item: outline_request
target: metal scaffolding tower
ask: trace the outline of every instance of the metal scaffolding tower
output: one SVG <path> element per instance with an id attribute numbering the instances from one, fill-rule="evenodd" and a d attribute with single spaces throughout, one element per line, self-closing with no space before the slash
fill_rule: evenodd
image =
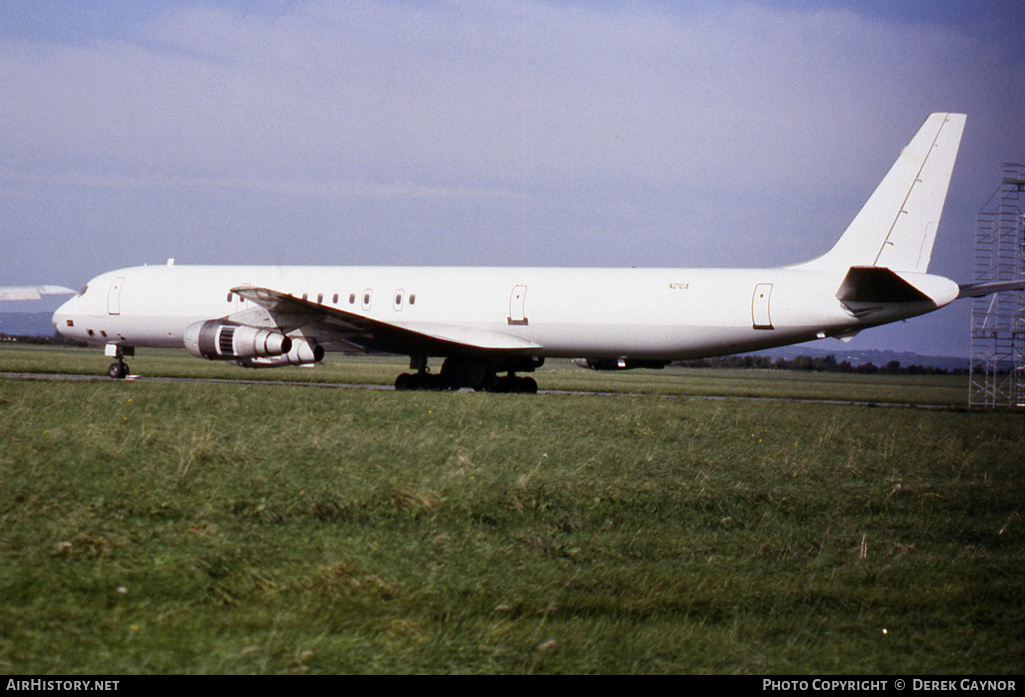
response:
<path id="1" fill-rule="evenodd" d="M 971 324 L 970 406 L 1025 408 L 1025 292 L 996 293 L 972 300 Z M 1025 164 L 1003 163 L 1000 186 L 977 214 L 974 259 L 974 279 L 976 283 L 1018 280 L 1025 276 Z"/>

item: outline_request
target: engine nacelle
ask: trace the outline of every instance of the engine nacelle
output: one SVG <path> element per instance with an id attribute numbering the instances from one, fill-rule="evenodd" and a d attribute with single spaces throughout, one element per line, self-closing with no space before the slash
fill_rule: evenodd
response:
<path id="1" fill-rule="evenodd" d="M 286 354 L 270 357 L 260 357 L 234 361 L 239 366 L 250 368 L 269 368 L 287 366 L 311 366 L 323 359 L 325 352 L 322 346 L 304 339 L 294 339 L 290 350 Z"/>
<path id="2" fill-rule="evenodd" d="M 662 369 L 670 362 L 664 360 L 642 359 L 634 359 L 623 357 L 618 358 L 607 358 L 587 359 L 581 358 L 573 359 L 573 363 L 581 367 L 601 371 L 613 371 L 635 369 L 639 368 Z"/>
<path id="3" fill-rule="evenodd" d="M 185 347 L 191 355 L 212 360 L 234 360 L 280 356 L 289 352 L 293 343 L 289 337 L 277 332 L 220 320 L 210 320 L 202 322 L 197 322 L 187 327 L 184 336 Z"/>

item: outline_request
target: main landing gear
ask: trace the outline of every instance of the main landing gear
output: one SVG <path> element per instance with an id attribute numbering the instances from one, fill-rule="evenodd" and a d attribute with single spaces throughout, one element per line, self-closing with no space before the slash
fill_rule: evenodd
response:
<path id="1" fill-rule="evenodd" d="M 423 390 L 443 390 L 448 389 L 447 385 L 442 379 L 440 375 L 423 372 L 412 373 L 414 374 L 406 373 L 400 374 L 396 379 L 394 384 L 396 390 L 400 391 Z"/>
<path id="2" fill-rule="evenodd" d="M 444 361 L 440 374 L 428 373 L 425 358 L 413 358 L 410 367 L 417 369 L 417 373 L 403 373 L 395 379 L 395 389 L 400 391 L 417 390 L 455 390 L 463 388 L 500 393 L 519 393 L 536 394 L 538 390 L 537 382 L 532 377 L 522 377 L 515 374 L 515 370 L 532 370 L 544 363 L 542 358 L 531 358 L 519 360 L 515 363 L 498 364 L 481 359 L 449 358 Z M 507 371 L 507 375 L 499 377 L 497 372 Z"/>

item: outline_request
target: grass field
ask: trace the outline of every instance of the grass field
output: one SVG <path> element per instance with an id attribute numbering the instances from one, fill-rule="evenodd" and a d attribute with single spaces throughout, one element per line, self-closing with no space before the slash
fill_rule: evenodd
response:
<path id="1" fill-rule="evenodd" d="M 535 374 L 541 390 L 583 391 L 657 395 L 792 398 L 842 400 L 927 405 L 962 406 L 967 404 L 968 378 L 963 375 L 873 375 L 787 371 L 678 368 L 604 372 L 583 369 L 566 360 L 551 360 Z M 143 349 L 137 357 L 129 358 L 132 371 L 150 377 L 185 377 L 282 382 L 350 383 L 392 385 L 397 375 L 408 370 L 408 361 L 397 357 L 330 355 L 314 369 L 290 368 L 251 370 L 194 358 L 183 351 Z M 65 373 L 105 376 L 108 362 L 97 349 L 8 345 L 0 347 L 0 372 Z M 435 360 L 432 366 L 436 371 L 440 364 Z"/>
<path id="2" fill-rule="evenodd" d="M 0 380 L 0 671 L 12 674 L 472 672 L 723 673 L 1020 673 L 1025 666 L 1025 481 L 1025 418 L 1019 413 L 880 408 L 827 403 L 693 398 L 701 393 L 961 405 L 967 390 L 964 378 L 833 376 L 707 370 L 600 375 L 556 362 L 536 375 L 542 389 L 588 389 L 614 395 L 430 393 L 317 388 L 305 385 Z M 133 359 L 135 373 L 389 384 L 402 364 L 381 358 L 331 362 L 313 370 L 243 371 L 161 351 Z M 104 372 L 106 363 L 96 351 L 0 349 L 0 372 Z"/>

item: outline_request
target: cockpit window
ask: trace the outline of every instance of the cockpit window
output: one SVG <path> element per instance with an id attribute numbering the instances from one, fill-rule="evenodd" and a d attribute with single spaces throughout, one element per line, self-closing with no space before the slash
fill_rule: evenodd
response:
<path id="1" fill-rule="evenodd" d="M 80 296 L 84 295 L 87 291 L 89 287 L 87 283 L 86 285 L 82 287 L 78 294 Z"/>

